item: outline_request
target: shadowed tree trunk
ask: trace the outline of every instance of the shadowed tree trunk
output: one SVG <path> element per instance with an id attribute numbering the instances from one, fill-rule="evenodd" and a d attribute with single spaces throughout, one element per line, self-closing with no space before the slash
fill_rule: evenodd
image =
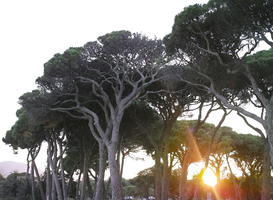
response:
<path id="1" fill-rule="evenodd" d="M 86 185 L 88 173 L 88 155 L 87 151 L 84 151 L 84 155 L 83 168 L 82 180 L 80 188 L 80 200 L 85 200 L 86 194 Z M 85 147 L 84 149 L 86 149 Z"/>
<path id="2" fill-rule="evenodd" d="M 179 184 L 179 200 L 187 200 L 188 198 L 187 190 L 186 185 L 187 182 L 188 168 L 190 164 L 190 158 L 189 158 L 190 156 L 188 151 L 187 151 L 184 158 L 183 163 L 180 163 L 181 167 L 181 174 Z"/>
<path id="3" fill-rule="evenodd" d="M 76 198 L 79 198 L 80 196 L 80 188 L 82 173 L 81 169 L 80 172 L 78 176 L 77 184 L 76 189 Z"/>
<path id="4" fill-rule="evenodd" d="M 233 172 L 229 162 L 228 155 L 226 155 L 226 160 L 228 167 L 229 170 L 231 175 L 231 179 L 233 186 L 235 194 L 235 196 L 234 194 L 236 200 L 240 200 L 242 199 L 241 194 L 241 190 L 240 188 L 242 180 L 241 179 L 239 184 L 238 185 L 236 177 Z"/>
<path id="5" fill-rule="evenodd" d="M 52 190 L 51 183 L 52 183 L 51 178 L 50 168 L 49 161 L 49 157 L 47 157 L 47 161 L 46 174 L 46 200 L 50 200 L 52 199 L 51 194 Z"/>
<path id="6" fill-rule="evenodd" d="M 169 168 L 168 151 L 168 144 L 165 144 L 164 146 L 162 158 L 163 162 L 163 168 L 162 181 L 161 188 L 162 186 L 161 196 L 161 200 L 168 199 L 169 193 Z"/>
<path id="7" fill-rule="evenodd" d="M 66 200 L 68 198 L 67 193 L 67 187 L 65 177 L 64 168 L 63 159 L 63 155 L 65 152 L 65 148 L 63 146 L 63 140 L 65 135 L 62 136 L 64 137 L 58 138 L 57 139 L 57 140 L 59 148 L 60 153 L 59 157 L 60 167 L 61 176 L 62 186 L 62 192 L 64 200 Z"/>
<path id="8" fill-rule="evenodd" d="M 160 161 L 161 157 L 159 150 L 155 150 L 155 196 L 156 200 L 160 200 L 161 198 L 161 187 L 162 171 L 162 166 Z"/>
<path id="9" fill-rule="evenodd" d="M 267 141 L 265 141 L 265 147 L 263 160 L 263 164 L 262 181 L 262 187 L 261 196 L 261 200 L 267 200 L 271 199 L 271 192 L 272 188 L 271 179 L 271 175 L 270 158 L 269 145 Z"/>
<path id="10" fill-rule="evenodd" d="M 97 180 L 96 185 L 95 200 L 103 200 L 104 198 L 104 179 L 105 175 L 106 161 L 106 151 L 105 146 L 101 140 L 99 143 L 99 158 L 100 156 L 99 163 L 99 171 Z"/>

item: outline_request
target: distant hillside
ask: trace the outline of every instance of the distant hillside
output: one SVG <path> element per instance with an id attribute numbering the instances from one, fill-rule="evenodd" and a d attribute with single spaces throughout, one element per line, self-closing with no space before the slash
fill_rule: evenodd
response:
<path id="1" fill-rule="evenodd" d="M 5 162 L 0 162 L 0 173 L 5 177 L 6 177 L 10 174 L 14 172 L 20 172 L 18 173 L 26 172 L 27 166 L 26 164 L 18 162 L 8 161 L 3 161 Z"/>

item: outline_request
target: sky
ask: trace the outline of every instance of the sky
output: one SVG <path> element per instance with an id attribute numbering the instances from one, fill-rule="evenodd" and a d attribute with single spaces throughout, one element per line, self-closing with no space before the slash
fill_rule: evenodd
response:
<path id="1" fill-rule="evenodd" d="M 35 79 L 43 74 L 43 64 L 49 60 L 55 53 L 61 53 L 70 47 L 76 47 L 84 45 L 87 41 L 94 41 L 98 37 L 112 31 L 123 30 L 127 30 L 144 34 L 150 37 L 162 38 L 171 31 L 175 15 L 182 11 L 185 6 L 196 3 L 206 3 L 206 0 L 129 0 L 37 0 L 0 0 L 0 89 L 1 93 L 0 104 L 1 108 L 0 123 L 0 138 L 4 137 L 7 130 L 9 130 L 16 120 L 15 112 L 19 108 L 18 99 L 23 93 L 30 91 L 36 88 Z M 7 160 L 21 162 L 25 162 L 26 158 L 26 152 L 20 150 L 18 155 L 14 155 L 12 149 L 0 141 L 0 162 Z M 153 162 L 150 160 L 136 162 L 134 158 L 125 163 L 125 177 L 132 177 L 141 169 L 145 166 L 152 166 Z M 245 126 L 243 121 L 235 116 L 228 118 L 225 124 L 232 127 L 239 132 L 252 132 Z M 44 156 L 40 156 L 37 163 L 42 170 L 44 163 Z M 215 115 L 210 118 L 210 122 L 215 122 L 220 117 Z"/>

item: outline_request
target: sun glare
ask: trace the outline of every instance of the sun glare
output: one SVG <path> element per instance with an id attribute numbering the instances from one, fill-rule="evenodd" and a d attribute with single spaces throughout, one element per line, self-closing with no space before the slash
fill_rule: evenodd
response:
<path id="1" fill-rule="evenodd" d="M 214 187 L 217 183 L 217 178 L 214 173 L 213 173 L 211 169 L 207 168 L 204 173 L 202 177 L 204 183 L 212 187 Z"/>

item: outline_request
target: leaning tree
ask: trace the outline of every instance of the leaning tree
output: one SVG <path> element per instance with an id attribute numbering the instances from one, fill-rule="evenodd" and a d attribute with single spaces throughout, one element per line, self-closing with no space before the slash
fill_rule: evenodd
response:
<path id="1" fill-rule="evenodd" d="M 230 0 L 212 0 L 204 5 L 195 5 L 185 8 L 184 11 L 176 16 L 173 28 L 172 33 L 165 37 L 165 41 L 169 53 L 176 55 L 176 60 L 181 60 L 184 66 L 186 72 L 184 76 L 179 78 L 186 82 L 199 86 L 216 97 L 226 107 L 239 113 L 246 123 L 266 139 L 270 149 L 264 153 L 270 152 L 271 164 L 273 166 L 273 117 L 272 68 L 272 49 L 267 51 L 257 53 L 250 56 L 257 48 L 259 44 L 265 43 L 272 47 L 273 14 L 273 2 L 268 0 L 255 1 L 255 0 L 240 1 Z M 263 127 L 264 131 L 249 123 L 248 118 L 252 119 L 258 123 Z M 252 103 L 257 109 L 250 110 L 242 106 L 247 102 Z M 189 79 L 188 74 L 195 74 L 194 78 Z M 268 166 L 266 174 L 270 174 Z M 262 197 L 265 199 L 269 197 Z"/>

